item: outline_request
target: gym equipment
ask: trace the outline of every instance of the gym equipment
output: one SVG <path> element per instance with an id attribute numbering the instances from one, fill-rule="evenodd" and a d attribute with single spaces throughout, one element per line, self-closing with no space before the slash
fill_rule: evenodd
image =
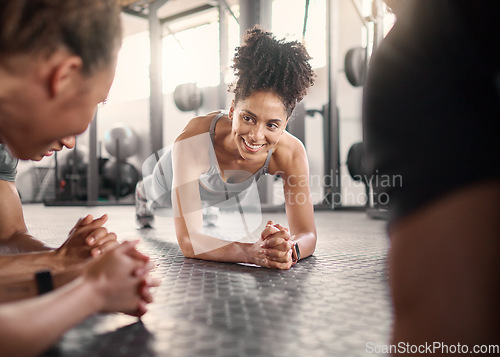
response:
<path id="1" fill-rule="evenodd" d="M 364 150 L 362 141 L 352 145 L 348 152 L 347 159 L 347 165 L 349 173 L 352 179 L 359 182 L 363 182 L 366 186 L 368 184 L 368 180 L 366 171 L 365 167 L 363 151 Z"/>
<path id="2" fill-rule="evenodd" d="M 366 44 L 372 43 L 371 50 L 369 53 L 369 46 L 363 47 L 360 46 L 349 49 L 346 54 L 344 60 L 344 64 L 345 74 L 349 83 L 355 87 L 358 87 L 364 85 L 368 69 L 370 55 L 375 52 L 383 38 L 383 5 L 380 0 L 373 0 L 372 5 L 371 14 L 367 16 L 364 16 L 359 5 L 355 0 L 351 0 L 353 6 L 363 25 L 366 29 Z M 370 24 L 373 24 L 373 30 L 370 29 Z M 373 38 L 371 38 L 370 33 L 372 33 Z"/>
<path id="3" fill-rule="evenodd" d="M 324 198 L 322 203 L 315 205 L 315 210 L 328 210 L 341 208 L 340 206 L 335 204 L 334 196 L 340 192 L 340 177 L 340 159 L 339 136 L 339 113 L 338 106 L 332 113 L 329 104 L 324 104 L 321 109 L 310 109 L 306 111 L 307 115 L 312 117 L 316 114 L 320 114 L 322 118 L 323 130 L 322 129 L 323 137 L 324 153 L 323 172 L 325 176 L 324 185 Z M 333 113 L 334 118 L 331 117 Z"/>
<path id="4" fill-rule="evenodd" d="M 103 181 L 102 185 L 104 189 L 111 189 L 117 199 L 128 195 L 134 192 L 139 179 L 139 173 L 135 167 L 128 163 L 124 162 L 112 161 L 110 160 L 105 163 L 103 167 L 102 174 Z"/>
<path id="5" fill-rule="evenodd" d="M 58 160 L 66 164 L 61 168 L 61 173 L 64 177 L 64 174 L 71 173 L 85 174 L 87 169 L 88 161 L 88 148 L 83 145 L 79 144 L 77 148 L 70 150 L 66 149 L 58 154 Z"/>
<path id="6" fill-rule="evenodd" d="M 366 205 L 366 213 L 370 218 L 379 219 L 388 219 L 388 195 L 384 191 L 380 184 L 379 179 L 376 174 L 373 175 L 368 172 L 366 161 L 364 154 L 364 145 L 361 141 L 352 145 L 348 152 L 346 164 L 350 175 L 353 180 L 364 183 L 365 187 L 367 200 Z"/>
<path id="7" fill-rule="evenodd" d="M 84 146 L 75 141 L 75 147 L 71 150 L 66 149 L 61 152 L 56 152 L 54 156 L 56 161 L 56 198 L 66 200 L 85 200 L 87 196 L 86 194 L 87 178 L 88 156 L 88 149 Z M 58 165 L 57 162 L 62 162 L 62 165 Z"/>
<path id="8" fill-rule="evenodd" d="M 362 24 L 366 30 L 366 47 L 359 46 L 349 49 L 346 54 L 344 60 L 344 68 L 346 77 L 348 81 L 352 86 L 357 87 L 363 86 L 366 80 L 369 64 L 370 57 L 377 49 L 383 38 L 383 3 L 379 0 L 372 0 L 372 6 L 371 13 L 367 16 L 363 15 L 359 4 L 356 0 L 351 0 L 353 6 Z M 364 155 L 363 142 L 353 144 L 348 152 L 347 161 L 347 165 L 349 173 L 354 180 L 363 182 L 365 186 L 367 198 L 366 212 L 369 217 L 385 219 L 388 217 L 387 204 L 383 204 L 379 195 L 386 195 L 378 185 L 377 176 L 368 173 Z"/>
<path id="9" fill-rule="evenodd" d="M 55 185 L 56 197 L 54 201 L 49 200 L 43 201 L 47 205 L 72 205 L 127 204 L 126 200 L 119 201 L 121 198 L 133 193 L 140 176 L 136 168 L 130 164 L 126 162 L 126 158 L 136 154 L 139 148 L 139 139 L 135 132 L 127 125 L 123 123 L 117 123 L 105 133 L 105 139 L 104 143 L 107 150 L 113 158 L 102 158 L 101 153 L 101 143 L 99 143 L 99 152 L 90 153 L 86 147 L 76 143 L 74 149 L 54 154 L 55 166 Z M 89 193 L 89 177 L 95 181 L 96 198 L 92 198 Z M 91 156 L 96 162 L 95 173 L 89 172 Z M 114 200 L 109 198 L 114 196 Z"/>
<path id="10" fill-rule="evenodd" d="M 365 190 L 367 199 L 369 195 L 369 180 L 365 166 L 364 157 L 364 152 L 363 154 L 364 147 L 362 142 L 359 142 L 352 145 L 348 152 L 346 164 L 347 164 L 348 171 L 351 177 L 354 181 L 361 182 L 365 185 Z M 368 198 L 366 204 L 368 206 Z"/>
<path id="11" fill-rule="evenodd" d="M 367 51 L 366 47 L 355 47 L 348 50 L 346 54 L 344 63 L 345 73 L 347 79 L 352 86 L 357 87 L 364 85 L 366 80 L 367 68 Z"/>
<path id="12" fill-rule="evenodd" d="M 115 123 L 113 127 L 105 133 L 105 140 L 104 142 L 106 151 L 115 158 L 103 164 L 102 175 L 103 180 L 102 185 L 104 189 L 111 189 L 114 195 L 117 200 L 122 197 L 134 192 L 136 184 L 139 180 L 139 173 L 131 164 L 126 163 L 126 158 L 136 154 L 139 148 L 139 140 L 136 134 L 127 124 L 121 123 Z"/>
<path id="13" fill-rule="evenodd" d="M 203 100 L 202 94 L 200 90 L 195 83 L 185 83 L 177 86 L 174 91 L 174 101 L 178 109 L 184 112 L 191 111 L 195 111 L 201 107 Z"/>
<path id="14" fill-rule="evenodd" d="M 109 154 L 118 159 L 116 161 L 121 161 L 129 157 L 134 155 L 138 152 L 139 148 L 139 139 L 137 135 L 127 124 L 121 123 L 115 123 L 112 128 L 105 133 L 104 139 L 104 143 L 105 147 Z"/>
<path id="15" fill-rule="evenodd" d="M 314 208 L 331 209 L 343 208 L 341 203 L 336 203 L 335 197 L 341 195 L 340 162 L 340 133 L 339 108 L 337 104 L 338 80 L 338 63 L 342 61 L 338 49 L 338 39 L 335 34 L 341 31 L 337 15 L 339 11 L 339 1 L 327 0 L 326 5 L 327 27 L 327 52 L 328 100 L 321 110 L 308 110 L 306 115 L 321 113 L 323 118 L 324 158 L 324 172 L 331 177 L 325 184 L 325 198 L 323 204 Z M 163 112 L 161 84 L 162 59 L 161 42 L 163 32 L 162 27 L 174 18 L 159 18 L 158 9 L 168 0 L 157 0 L 140 7 L 125 7 L 124 11 L 132 15 L 149 20 L 151 54 L 150 113 L 150 120 L 152 152 L 158 152 L 163 146 Z M 383 5 L 382 0 L 372 0 L 372 10 L 370 14 L 364 16 L 358 0 L 350 0 L 362 24 L 366 29 L 366 48 L 349 51 L 346 68 L 349 82 L 356 86 L 363 85 L 370 55 L 377 47 L 383 36 Z M 238 20 L 240 27 L 240 35 L 244 35 L 246 30 L 258 22 L 265 27 L 271 28 L 272 1 L 240 0 L 240 16 Z M 201 106 L 202 98 L 194 83 L 187 83 L 177 87 L 174 93 L 175 105 L 182 111 L 191 111 L 196 110 Z M 223 59 L 229 57 L 222 49 L 227 47 L 227 24 L 224 20 L 224 16 L 220 16 L 220 29 L 221 67 L 225 69 Z M 220 82 L 219 98 L 220 108 L 224 107 L 225 100 L 225 87 L 222 78 Z M 309 0 L 306 0 L 302 35 L 305 37 L 309 12 Z M 224 0 L 219 0 L 220 14 L 224 15 L 224 11 L 229 11 L 234 16 Z M 204 6 L 189 12 L 189 15 L 201 11 Z M 176 14 L 175 19 L 188 15 L 187 13 Z M 215 7 L 215 3 L 207 7 Z M 300 125 L 291 125 L 296 127 Z"/>

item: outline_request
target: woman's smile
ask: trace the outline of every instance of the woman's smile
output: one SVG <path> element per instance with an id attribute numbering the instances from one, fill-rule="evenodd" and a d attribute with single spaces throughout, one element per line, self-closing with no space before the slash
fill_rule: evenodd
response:
<path id="1" fill-rule="evenodd" d="M 261 144 L 255 145 L 250 144 L 245 138 L 242 138 L 244 145 L 247 149 L 248 150 L 252 152 L 257 152 L 264 147 L 265 144 Z"/>

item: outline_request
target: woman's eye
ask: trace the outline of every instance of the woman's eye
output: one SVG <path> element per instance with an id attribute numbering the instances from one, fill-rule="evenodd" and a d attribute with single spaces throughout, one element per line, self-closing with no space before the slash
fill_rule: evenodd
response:
<path id="1" fill-rule="evenodd" d="M 269 128 L 274 130 L 279 128 L 280 127 L 276 124 L 268 124 L 268 126 Z"/>
<path id="2" fill-rule="evenodd" d="M 253 119 L 251 117 L 247 116 L 243 116 L 243 120 L 249 122 L 251 122 Z"/>

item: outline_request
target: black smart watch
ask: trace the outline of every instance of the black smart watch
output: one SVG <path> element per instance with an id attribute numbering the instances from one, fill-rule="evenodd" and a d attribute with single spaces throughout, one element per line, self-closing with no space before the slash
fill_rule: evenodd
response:
<path id="1" fill-rule="evenodd" d="M 48 270 L 42 270 L 44 271 L 39 271 L 35 273 L 35 279 L 38 291 L 39 296 L 40 295 L 44 294 L 53 290 L 53 282 L 51 272 Z"/>
<path id="2" fill-rule="evenodd" d="M 293 264 L 297 263 L 300 260 L 301 256 L 299 247 L 297 243 L 298 242 L 293 242 L 292 249 L 292 260 Z"/>

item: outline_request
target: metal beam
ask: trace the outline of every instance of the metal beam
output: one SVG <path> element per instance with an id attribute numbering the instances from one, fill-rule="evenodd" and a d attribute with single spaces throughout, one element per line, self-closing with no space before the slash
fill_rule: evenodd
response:
<path id="1" fill-rule="evenodd" d="M 138 11 L 128 8 L 123 8 L 122 11 L 123 12 L 127 14 L 131 15 L 145 19 L 147 19 L 149 18 L 148 15 Z"/>
<path id="2" fill-rule="evenodd" d="M 172 15 L 161 19 L 160 22 L 162 24 L 191 15 L 214 8 L 215 6 L 210 4 L 206 4 L 201 6 Z"/>
<path id="3" fill-rule="evenodd" d="M 253 28 L 254 25 L 259 24 L 268 30 L 272 30 L 272 0 L 240 0 L 240 15 L 239 19 L 240 29 L 240 35 L 243 36 L 245 35 L 247 30 Z"/>
<path id="4" fill-rule="evenodd" d="M 226 16 L 227 3 L 223 0 L 219 0 L 219 38 L 220 80 L 218 97 L 219 107 L 222 110 L 226 108 L 227 87 L 225 83 L 225 76 L 226 70 L 229 66 L 228 59 L 229 55 L 228 24 L 227 14 Z"/>
<path id="5" fill-rule="evenodd" d="M 89 150 L 88 157 L 87 180 L 87 203 L 90 207 L 90 205 L 95 205 L 98 200 L 99 183 L 99 179 L 97 149 L 97 119 L 98 109 L 96 108 L 93 119 L 89 127 Z"/>
<path id="6" fill-rule="evenodd" d="M 325 202 L 333 209 L 341 205 L 341 202 L 334 202 L 341 197 L 340 162 L 339 123 L 337 104 L 337 78 L 340 58 L 339 53 L 339 0 L 328 0 L 326 13 L 327 17 L 327 48 L 328 60 L 327 64 L 328 68 L 328 93 L 329 97 L 328 104 L 328 114 L 326 140 L 327 138 L 327 149 L 325 152 L 325 175 L 332 180 L 326 184 L 325 191 Z"/>
<path id="7" fill-rule="evenodd" d="M 119 0 L 118 2 L 120 6 L 125 7 L 132 5 L 141 5 L 141 6 L 145 5 L 150 2 L 155 0 Z"/>
<path id="8" fill-rule="evenodd" d="M 148 15 L 149 23 L 150 49 L 150 66 L 149 70 L 150 80 L 150 133 L 152 153 L 156 152 L 163 148 L 163 102 L 162 79 L 162 27 L 157 15 L 158 9 L 168 0 L 158 0 L 149 4 L 149 11 Z"/>
<path id="9" fill-rule="evenodd" d="M 372 5 L 372 16 L 374 19 L 374 32 L 372 52 L 373 54 L 377 50 L 384 37 L 383 28 L 384 20 L 384 16 L 383 5 L 381 0 L 373 0 Z"/>
<path id="10" fill-rule="evenodd" d="M 363 15 L 359 5 L 357 1 L 355 0 L 351 0 L 352 3 L 356 12 L 360 19 L 364 27 L 368 28 L 368 23 L 366 19 Z"/>
<path id="11" fill-rule="evenodd" d="M 231 15 L 238 24 L 239 24 L 239 20 L 235 15 L 231 9 L 229 5 L 226 0 L 219 0 L 219 8 L 221 4 L 225 4 L 224 5 L 226 9 Z"/>

